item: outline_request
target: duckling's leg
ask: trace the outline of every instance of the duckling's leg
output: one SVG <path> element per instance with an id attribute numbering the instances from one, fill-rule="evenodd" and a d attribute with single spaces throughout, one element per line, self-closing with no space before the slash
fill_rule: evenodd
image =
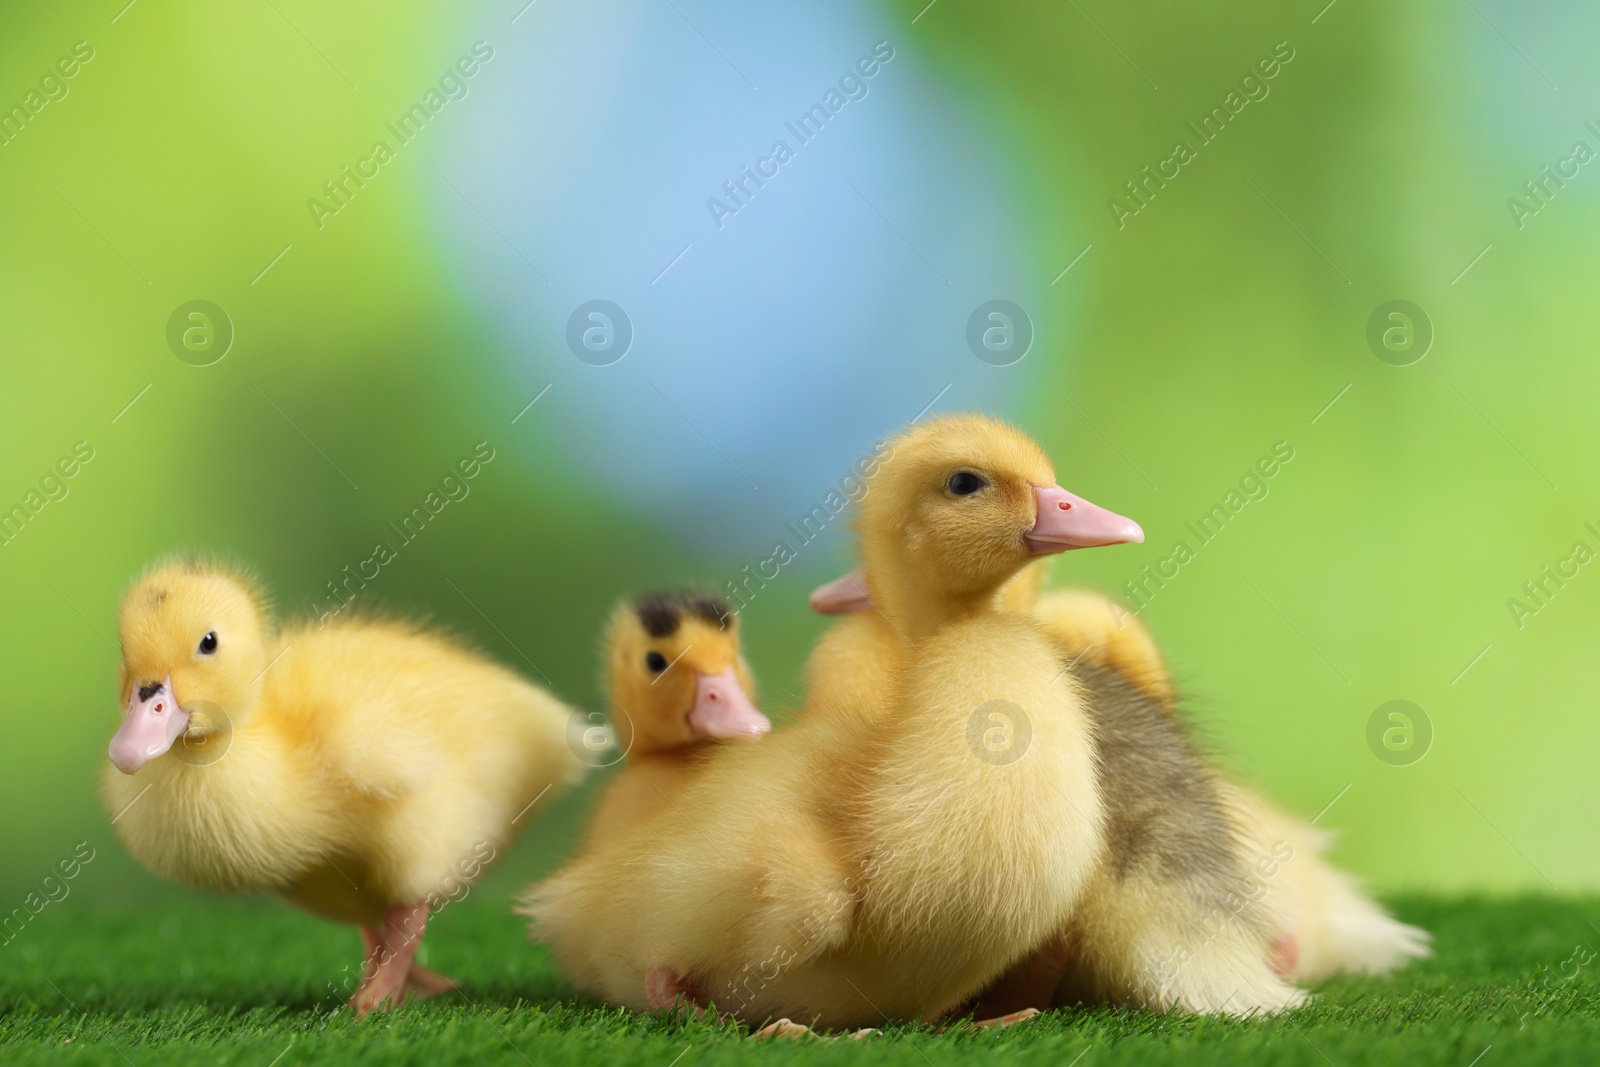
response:
<path id="1" fill-rule="evenodd" d="M 372 981 L 378 972 L 383 961 L 391 951 L 388 947 L 385 926 L 381 925 L 366 925 L 359 927 L 363 945 L 363 965 L 358 986 L 358 991 Z M 352 995 L 350 1006 L 355 1007 L 355 999 Z"/>
<path id="2" fill-rule="evenodd" d="M 375 944 L 370 953 L 362 984 L 351 1000 L 351 1006 L 358 1017 L 378 1008 L 386 1010 L 398 1007 L 405 994 L 415 955 L 428 920 L 428 907 L 425 902 L 412 905 L 398 905 L 387 910 L 384 927 L 363 929 L 364 942 L 371 937 Z"/>

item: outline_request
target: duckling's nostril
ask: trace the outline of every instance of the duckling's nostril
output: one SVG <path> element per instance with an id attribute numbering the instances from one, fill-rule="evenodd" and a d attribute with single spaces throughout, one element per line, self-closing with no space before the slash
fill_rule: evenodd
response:
<path id="1" fill-rule="evenodd" d="M 1066 511 L 1070 510 L 1072 506 L 1070 502 L 1065 501 L 1061 501 L 1057 503 L 1060 510 Z"/>

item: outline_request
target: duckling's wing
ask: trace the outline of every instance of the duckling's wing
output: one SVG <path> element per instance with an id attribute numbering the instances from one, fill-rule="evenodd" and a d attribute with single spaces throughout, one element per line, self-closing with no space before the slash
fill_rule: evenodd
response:
<path id="1" fill-rule="evenodd" d="M 1270 956 L 1276 923 L 1260 861 L 1274 858 L 1251 856 L 1223 786 L 1169 707 L 1113 669 L 1080 665 L 1078 672 L 1096 728 L 1096 746 L 1107 819 L 1107 859 L 1096 886 L 1091 888 L 1074 920 L 1076 951 L 1066 984 L 1067 996 L 1132 1002 L 1151 1009 L 1240 1014 L 1278 1011 L 1302 1003 L 1306 995 L 1273 972 Z"/>

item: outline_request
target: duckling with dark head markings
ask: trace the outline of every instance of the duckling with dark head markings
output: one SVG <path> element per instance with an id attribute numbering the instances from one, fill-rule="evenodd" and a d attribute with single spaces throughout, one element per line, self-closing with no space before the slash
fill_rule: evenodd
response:
<path id="1" fill-rule="evenodd" d="M 834 1028 L 877 1025 L 888 1019 L 936 1020 L 986 986 L 1065 923 L 1103 851 L 1103 816 L 1089 722 L 1076 684 L 1057 684 L 1060 656 L 1037 625 L 996 608 L 996 593 L 1034 554 L 1139 539 L 1136 524 L 1067 494 L 1036 444 L 1005 424 L 973 416 L 929 420 L 901 434 L 861 501 L 860 532 L 874 599 L 911 647 L 885 700 L 841 714 L 809 715 L 756 745 L 723 745 L 667 808 L 580 856 L 524 897 L 534 932 L 580 990 L 635 1008 L 664 1009 L 683 998 L 756 1024 L 784 1015 Z M 1032 724 L 1026 759 L 994 761 L 973 746 L 971 725 L 999 706 Z"/>
<path id="2" fill-rule="evenodd" d="M 754 678 L 740 652 L 737 617 L 717 598 L 691 591 L 649 594 L 618 605 L 606 633 L 604 684 L 612 696 L 617 747 L 625 753 L 627 765 L 608 787 L 590 819 L 586 842 L 604 841 L 666 806 L 717 744 L 758 738 L 771 729 L 771 722 L 753 705 Z"/>

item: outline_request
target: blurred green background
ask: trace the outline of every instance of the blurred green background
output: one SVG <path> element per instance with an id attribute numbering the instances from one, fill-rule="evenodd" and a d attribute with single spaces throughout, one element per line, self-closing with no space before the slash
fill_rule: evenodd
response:
<path id="1" fill-rule="evenodd" d="M 961 201 L 916 214 L 883 183 L 838 203 L 901 250 L 914 295 L 886 285 L 880 298 L 946 340 L 880 351 L 930 377 L 865 412 L 848 401 L 865 373 L 818 365 L 838 403 L 805 414 L 839 459 L 750 490 L 818 500 L 874 438 L 909 420 L 946 379 L 936 410 L 997 406 L 1047 445 L 1064 485 L 1142 522 L 1146 545 L 1064 557 L 1054 580 L 1117 592 L 1185 541 L 1196 551 L 1144 610 L 1220 757 L 1290 807 L 1342 832 L 1339 860 L 1383 889 L 1572 891 L 1599 887 L 1593 637 L 1600 625 L 1600 579 L 1584 567 L 1519 626 L 1507 602 L 1599 528 L 1595 251 L 1600 169 L 1581 166 L 1520 229 L 1507 201 L 1584 143 L 1600 151 L 1600 89 L 1588 51 L 1600 19 L 1577 5 L 1311 3 L 1154 5 L 918 3 L 819 7 L 785 19 L 870 20 L 875 31 L 797 79 L 813 97 L 882 35 L 898 53 L 877 84 L 879 122 L 915 74 L 950 101 L 952 138 L 882 165 L 938 176 L 982 143 L 1017 287 L 950 298 L 922 262 L 961 261 L 937 231 L 977 207 Z M 74 889 L 89 894 L 167 893 L 116 846 L 95 784 L 117 719 L 114 613 L 125 585 L 154 557 L 177 548 L 223 550 L 260 565 L 286 615 L 299 614 L 481 439 L 498 458 L 372 586 L 370 604 L 433 618 L 517 669 L 536 663 L 571 704 L 602 707 L 594 642 L 615 598 L 651 586 L 722 583 L 765 555 L 778 524 L 719 537 L 746 490 L 722 462 L 765 476 L 718 432 L 722 414 L 676 397 L 696 423 L 614 462 L 714 474 L 731 486 L 693 523 L 598 476 L 575 425 L 662 404 L 648 392 L 561 390 L 606 374 L 567 351 L 561 320 L 586 292 L 545 294 L 531 248 L 467 267 L 448 230 L 478 222 L 443 183 L 460 142 L 428 130 L 320 231 L 305 202 L 479 38 L 496 50 L 471 88 L 481 124 L 533 55 L 559 55 L 577 20 L 679 19 L 685 64 L 746 92 L 724 63 L 762 83 L 761 26 L 709 4 L 597 6 L 573 16 L 554 5 L 171 4 L 9 5 L 0 18 L 0 105 L 19 104 L 80 40 L 94 56 L 0 148 L 0 506 L 18 505 L 80 440 L 94 457 L 0 549 L 0 637 L 8 686 L 0 760 L 0 889 L 17 899 L 85 839 L 99 854 Z M 837 529 L 759 595 L 745 614 L 747 647 L 774 713 L 793 706 L 798 668 L 823 622 L 806 612 L 804 593 L 848 564 L 849 540 Z M 684 208 L 696 250 L 645 292 L 695 307 L 695 267 L 718 253 L 700 201 L 766 144 L 763 131 L 716 150 Z M 1039 329 L 1025 360 L 1004 369 L 977 361 L 962 331 L 980 297 L 1017 297 Z M 736 356 L 687 345 L 650 358 L 735 377 L 744 414 L 782 407 L 786 385 L 756 347 Z M 237 335 L 220 363 L 192 367 L 168 349 L 168 316 L 194 298 L 222 305 Z M 600 775 L 535 825 L 499 879 L 506 885 L 549 868 L 569 846 Z M 1436 336 L 1421 361 L 1396 367 L 1368 347 L 1368 317 L 1395 298 L 1418 304 Z M 1280 441 L 1294 456 L 1209 544 L 1188 530 Z M 1294 55 L 1209 145 L 1189 130 L 1283 42 Z M 1424 755 L 1369 745 L 1369 719 L 1396 698 L 1419 706 L 1432 733 Z M 1110 201 L 1182 139 L 1197 155 L 1120 226 Z M 544 111 L 583 114 L 603 92 L 526 100 L 530 130 Z M 761 86 L 765 132 L 810 104 Z M 523 336 L 502 328 L 504 307 L 543 302 Z M 668 262 L 677 242 L 638 252 L 644 280 Z M 765 260 L 774 272 L 828 253 L 801 247 Z M 822 141 L 785 176 L 832 164 Z M 540 200 L 538 214 L 582 215 L 572 202 Z M 507 302 L 485 301 L 486 276 L 504 279 Z M 563 385 L 511 421 L 549 382 Z"/>

